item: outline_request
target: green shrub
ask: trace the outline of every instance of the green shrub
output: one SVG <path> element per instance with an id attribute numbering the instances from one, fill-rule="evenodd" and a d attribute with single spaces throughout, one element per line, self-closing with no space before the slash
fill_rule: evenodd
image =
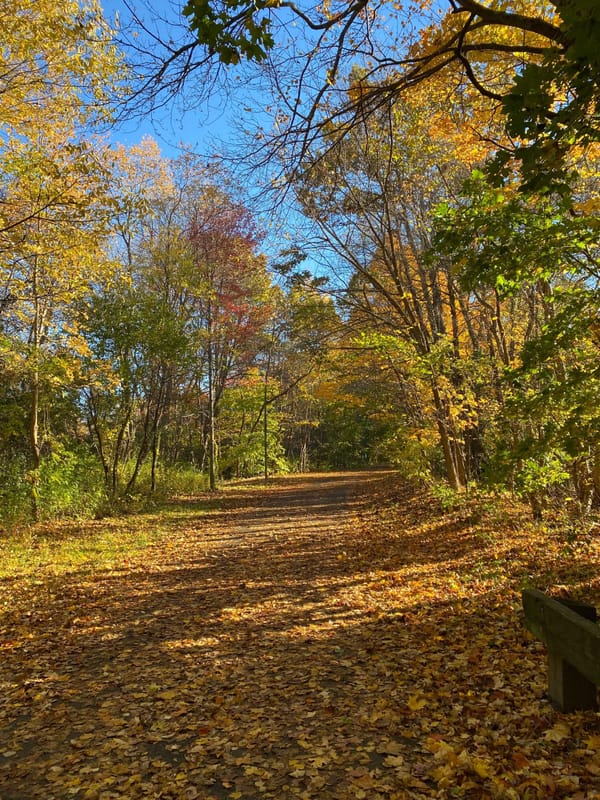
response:
<path id="1" fill-rule="evenodd" d="M 151 497 L 155 500 L 163 500 L 173 496 L 194 495 L 206 491 L 208 487 L 208 476 L 190 464 L 177 464 L 169 466 L 159 465 L 156 470 L 156 486 L 154 492 L 151 491 L 151 465 L 149 461 L 141 467 L 135 490 L 136 497 Z M 125 474 L 129 474 L 127 463 L 124 467 Z"/>
<path id="2" fill-rule="evenodd" d="M 75 450 L 63 449 L 55 445 L 53 452 L 42 460 L 40 467 L 38 494 L 39 515 L 41 519 L 51 519 L 61 517 L 91 517 L 96 515 L 107 506 L 102 469 L 96 456 L 86 448 L 82 447 Z"/>
<path id="3" fill-rule="evenodd" d="M 52 453 L 42 459 L 38 476 L 35 480 L 24 455 L 14 458 L 0 468 L 0 524 L 8 528 L 32 521 L 32 499 L 35 492 L 39 520 L 47 520 L 62 517 L 88 517 L 95 516 L 106 507 L 106 499 L 102 471 L 95 454 L 83 447 L 70 451 L 55 443 Z"/>
<path id="4" fill-rule="evenodd" d="M 26 480 L 26 474 L 27 468 L 25 456 L 19 456 L 7 463 L 0 465 L 0 524 L 8 528 L 13 527 L 19 523 L 28 520 L 31 514 L 31 483 Z"/>

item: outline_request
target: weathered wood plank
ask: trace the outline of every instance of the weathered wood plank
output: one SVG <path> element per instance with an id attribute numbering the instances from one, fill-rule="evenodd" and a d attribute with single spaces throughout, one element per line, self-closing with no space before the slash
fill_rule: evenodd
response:
<path id="1" fill-rule="evenodd" d="M 552 699 L 562 710 L 569 711 L 582 708 L 596 708 L 596 686 L 600 685 L 600 628 L 593 622 L 597 617 L 596 609 L 590 605 L 569 601 L 563 602 L 547 596 L 537 590 L 523 590 L 522 596 L 526 627 L 548 647 L 549 692 Z"/>
<path id="2" fill-rule="evenodd" d="M 558 602 L 562 605 L 576 612 L 580 616 L 593 622 L 597 622 L 598 616 L 597 609 L 593 606 L 587 603 L 563 598 L 555 598 L 556 602 Z"/>
<path id="3" fill-rule="evenodd" d="M 600 686 L 600 627 L 553 598 L 548 597 L 538 590 L 525 589 L 523 593 L 523 605 L 528 629 L 537 637 L 577 668 L 579 672 L 595 684 Z"/>

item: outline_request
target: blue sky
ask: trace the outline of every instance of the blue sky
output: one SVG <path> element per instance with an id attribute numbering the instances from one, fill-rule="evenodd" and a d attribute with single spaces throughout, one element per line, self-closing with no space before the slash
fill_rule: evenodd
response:
<path id="1" fill-rule="evenodd" d="M 217 91 L 211 93 L 210 102 L 194 107 L 192 101 L 188 102 L 189 109 L 183 114 L 181 103 L 176 100 L 157 112 L 144 117 L 136 117 L 121 124 L 110 133 L 113 141 L 128 145 L 137 144 L 145 134 L 152 136 L 158 143 L 163 154 L 168 157 L 176 157 L 181 153 L 182 145 L 207 158 L 216 154 L 226 155 L 241 138 L 240 127 L 254 124 L 261 116 L 266 123 L 266 115 L 260 106 L 265 104 L 255 97 L 255 113 L 249 113 L 248 103 L 242 98 L 248 88 L 234 80 L 233 85 L 240 85 L 240 90 L 235 99 Z M 298 224 L 299 218 L 292 211 L 281 208 L 282 217 L 274 215 L 271 211 L 262 214 L 255 209 L 259 223 L 268 235 L 264 243 L 264 251 L 273 258 L 290 244 L 288 229 Z M 151 6 L 162 16 L 181 19 L 176 10 L 184 4 L 178 0 L 130 0 L 130 4 L 146 17 L 148 13 L 147 6 Z M 124 0 L 101 0 L 107 22 L 114 24 L 115 12 L 119 15 L 123 27 L 130 15 Z M 251 199 L 258 187 L 258 176 L 249 173 L 243 177 L 243 186 Z"/>
<path id="2" fill-rule="evenodd" d="M 235 109 L 227 105 L 224 97 L 215 96 L 210 104 L 183 112 L 176 102 L 144 118 L 136 118 L 121 124 L 113 134 L 114 139 L 124 144 L 133 144 L 139 142 L 144 134 L 153 136 L 159 144 L 164 154 L 168 156 L 177 156 L 182 144 L 191 147 L 194 151 L 204 155 L 209 155 L 223 150 L 231 130 L 230 121 L 235 115 Z M 106 19 L 112 24 L 117 13 L 123 25 L 129 17 L 129 12 L 123 0 L 101 0 Z M 176 0 L 147 0 L 163 16 L 173 18 L 177 16 L 177 9 L 181 4 Z M 131 5 L 147 16 L 144 0 L 131 0 Z"/>

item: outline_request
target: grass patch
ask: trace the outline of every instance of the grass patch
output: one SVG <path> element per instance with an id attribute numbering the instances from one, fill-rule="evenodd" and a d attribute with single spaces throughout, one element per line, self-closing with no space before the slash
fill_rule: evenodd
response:
<path id="1" fill-rule="evenodd" d="M 0 534 L 0 579 L 16 577 L 27 579 L 38 577 L 42 574 L 59 575 L 77 571 L 89 571 L 118 568 L 128 564 L 148 548 L 177 533 L 191 521 L 227 509 L 233 510 L 245 502 L 245 497 L 257 488 L 258 480 L 246 480 L 224 485 L 215 493 L 208 492 L 186 496 L 179 495 L 167 500 L 156 502 L 151 510 L 133 512 L 98 520 L 58 520 L 10 530 Z"/>
<path id="2" fill-rule="evenodd" d="M 36 527 L 6 535 L 0 542 L 0 578 L 15 577 L 35 577 L 41 573 L 62 574 L 87 568 L 92 569 L 112 568 L 160 540 L 167 532 L 154 525 L 140 527 L 136 524 L 103 520 L 99 523 L 91 521 L 78 524 L 68 523 Z"/>

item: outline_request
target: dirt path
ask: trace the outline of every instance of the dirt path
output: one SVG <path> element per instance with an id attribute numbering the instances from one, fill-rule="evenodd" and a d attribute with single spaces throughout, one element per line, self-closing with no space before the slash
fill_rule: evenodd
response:
<path id="1" fill-rule="evenodd" d="M 210 512 L 191 501 L 155 518 L 169 535 L 134 558 L 110 570 L 73 573 L 54 579 L 45 576 L 11 602 L 1 623 L 7 634 L 0 663 L 0 800 L 124 799 L 205 800 L 408 800 L 424 798 L 532 798 L 600 798 L 600 741 L 594 712 L 578 717 L 577 725 L 559 718 L 544 699 L 543 652 L 523 631 L 517 616 L 519 581 L 548 560 L 560 580 L 561 557 L 544 542 L 537 547 L 530 532 L 497 535 L 459 515 L 441 515 L 424 494 L 401 488 L 375 513 L 372 497 L 390 478 L 382 472 L 277 478 L 267 489 L 245 483 L 216 500 Z M 590 576 L 599 574 L 589 553 L 563 560 L 566 568 Z"/>

